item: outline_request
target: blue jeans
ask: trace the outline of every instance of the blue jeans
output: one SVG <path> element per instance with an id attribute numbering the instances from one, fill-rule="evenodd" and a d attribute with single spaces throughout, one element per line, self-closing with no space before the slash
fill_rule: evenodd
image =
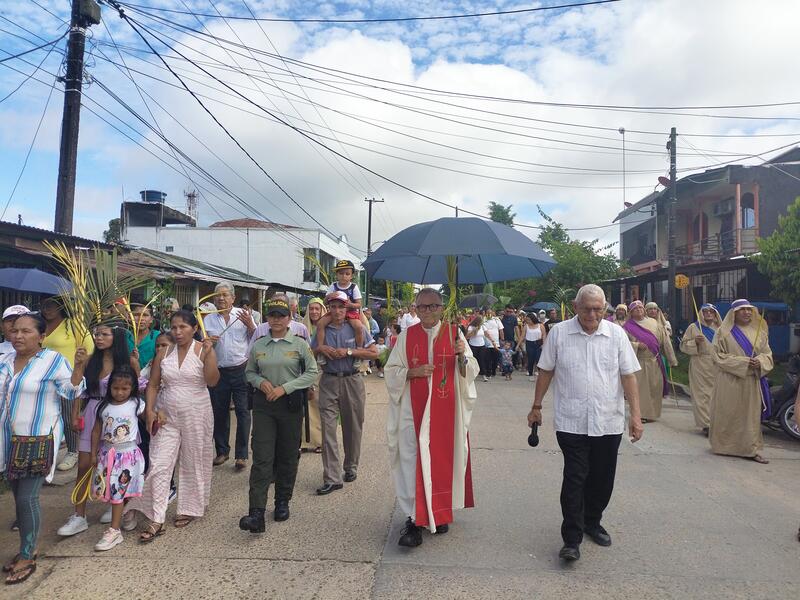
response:
<path id="1" fill-rule="evenodd" d="M 248 448 L 251 426 L 251 416 L 248 408 L 247 387 L 245 376 L 246 364 L 236 367 L 219 367 L 220 378 L 218 384 L 210 389 L 212 406 L 214 418 L 214 441 L 217 455 L 230 455 L 230 406 L 233 401 L 237 422 L 235 444 L 235 459 L 248 459 Z"/>
<path id="2" fill-rule="evenodd" d="M 537 365 L 540 358 L 543 344 L 541 340 L 531 341 L 526 340 L 527 366 L 528 375 L 532 377 L 534 369 Z"/>

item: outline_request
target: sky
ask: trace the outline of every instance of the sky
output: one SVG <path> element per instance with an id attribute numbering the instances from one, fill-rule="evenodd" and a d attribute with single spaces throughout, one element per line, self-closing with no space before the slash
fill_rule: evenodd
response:
<path id="1" fill-rule="evenodd" d="M 612 244 L 620 235 L 612 220 L 624 207 L 651 192 L 670 167 L 665 146 L 670 128 L 677 127 L 680 176 L 726 162 L 753 164 L 778 153 L 774 149 L 800 143 L 800 103 L 732 109 L 726 106 L 795 102 L 800 99 L 800 79 L 793 76 L 800 3 L 790 0 L 757 3 L 750 0 L 624 0 L 611 4 L 476 18 L 374 23 L 309 23 L 237 20 L 128 8 L 126 14 L 175 72 L 169 72 L 130 24 L 107 6 L 102 7 L 103 23 L 90 29 L 85 67 L 89 78 L 81 114 L 74 233 L 98 240 L 124 200 L 139 200 L 139 189 L 166 191 L 169 206 L 184 208 L 184 190 L 199 190 L 199 224 L 248 216 L 298 226 L 324 227 L 363 251 L 367 244 L 367 196 L 385 200 L 374 206 L 372 248 L 409 224 L 455 214 L 432 199 L 485 215 L 490 201 L 512 206 L 519 224 L 541 225 L 538 207 L 573 230 L 573 236 Z M 54 45 L 0 63 L 0 209 L 2 219 L 50 229 L 53 225 L 63 87 L 54 78 L 61 71 L 65 39 Z M 142 5 L 210 15 L 299 19 L 374 19 L 457 14 L 551 6 L 568 2 L 347 1 L 315 2 L 288 0 L 129 0 Z M 0 61 L 65 34 L 70 7 L 67 0 L 5 0 L 0 7 Z M 519 228 L 535 239 L 536 228 Z"/>

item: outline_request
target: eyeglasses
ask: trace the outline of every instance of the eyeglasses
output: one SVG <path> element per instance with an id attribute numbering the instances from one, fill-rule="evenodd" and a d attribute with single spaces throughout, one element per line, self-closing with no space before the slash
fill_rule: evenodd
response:
<path id="1" fill-rule="evenodd" d="M 438 303 L 432 304 L 418 304 L 416 307 L 417 310 L 421 312 L 434 311 L 442 308 L 444 304 Z"/>

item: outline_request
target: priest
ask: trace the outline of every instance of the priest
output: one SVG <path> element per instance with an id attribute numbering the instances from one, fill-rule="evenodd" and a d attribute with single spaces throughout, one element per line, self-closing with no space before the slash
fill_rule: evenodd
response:
<path id="1" fill-rule="evenodd" d="M 772 353 L 768 343 L 768 327 L 751 303 L 743 298 L 734 301 L 714 339 L 713 350 L 718 372 L 711 400 L 711 412 L 709 437 L 712 451 L 717 454 L 744 457 L 765 465 L 769 461 L 760 454 L 763 444 L 761 421 L 770 418 L 772 409 L 769 385 L 766 376 L 774 366 Z"/>
<path id="2" fill-rule="evenodd" d="M 702 305 L 700 311 L 701 317 L 687 327 L 680 344 L 680 351 L 690 357 L 689 368 L 689 385 L 692 401 L 695 424 L 707 437 L 710 423 L 709 406 L 717 373 L 717 369 L 714 363 L 713 342 L 715 334 L 721 325 L 721 316 L 713 304 L 708 303 Z"/>
<path id="3" fill-rule="evenodd" d="M 398 542 L 399 546 L 416 547 L 422 543 L 422 529 L 426 528 L 432 533 L 446 533 L 453 518 L 453 510 L 474 507 L 472 488 L 468 431 L 476 396 L 474 381 L 480 371 L 477 362 L 456 325 L 442 324 L 443 303 L 441 294 L 432 288 L 424 288 L 417 294 L 416 305 L 421 322 L 408 328 L 400 334 L 383 370 L 390 400 L 387 424 L 390 459 L 399 507 L 407 518 Z"/>
<path id="4" fill-rule="evenodd" d="M 671 341 L 663 325 L 656 320 L 645 315 L 645 306 L 638 299 L 629 305 L 629 317 L 623 326 L 627 333 L 642 369 L 636 373 L 639 391 L 642 422 L 646 423 L 660 418 L 663 398 L 667 394 L 669 389 L 663 355 L 671 366 L 677 366 L 677 362 Z"/>

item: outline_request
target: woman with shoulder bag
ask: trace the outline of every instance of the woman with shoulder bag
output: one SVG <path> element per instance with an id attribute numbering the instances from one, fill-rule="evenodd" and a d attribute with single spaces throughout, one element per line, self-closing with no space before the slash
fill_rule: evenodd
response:
<path id="1" fill-rule="evenodd" d="M 285 521 L 290 517 L 289 507 L 297 472 L 301 439 L 303 394 L 317 380 L 318 368 L 308 343 L 289 332 L 290 310 L 287 302 L 273 299 L 267 304 L 266 317 L 270 327 L 270 334 L 258 339 L 252 347 L 246 369 L 247 382 L 255 389 L 253 406 L 252 447 L 253 461 L 250 473 L 249 514 L 240 519 L 239 528 L 254 533 L 263 533 L 265 529 L 265 510 L 270 483 L 275 483 L 275 521 Z"/>
<path id="2" fill-rule="evenodd" d="M 83 374 L 88 356 L 84 348 L 77 348 L 74 358 L 74 370 L 62 355 L 52 350 L 42 348 L 46 327 L 44 319 L 36 314 L 23 314 L 15 319 L 11 337 L 14 350 L 0 357 L 0 458 L 0 470 L 4 470 L 15 500 L 17 522 L 19 526 L 20 552 L 2 568 L 9 573 L 5 584 L 16 584 L 27 580 L 36 570 L 36 548 L 41 520 L 39 494 L 44 481 L 52 482 L 55 455 L 63 433 L 61 396 L 72 402 L 85 390 Z"/>

